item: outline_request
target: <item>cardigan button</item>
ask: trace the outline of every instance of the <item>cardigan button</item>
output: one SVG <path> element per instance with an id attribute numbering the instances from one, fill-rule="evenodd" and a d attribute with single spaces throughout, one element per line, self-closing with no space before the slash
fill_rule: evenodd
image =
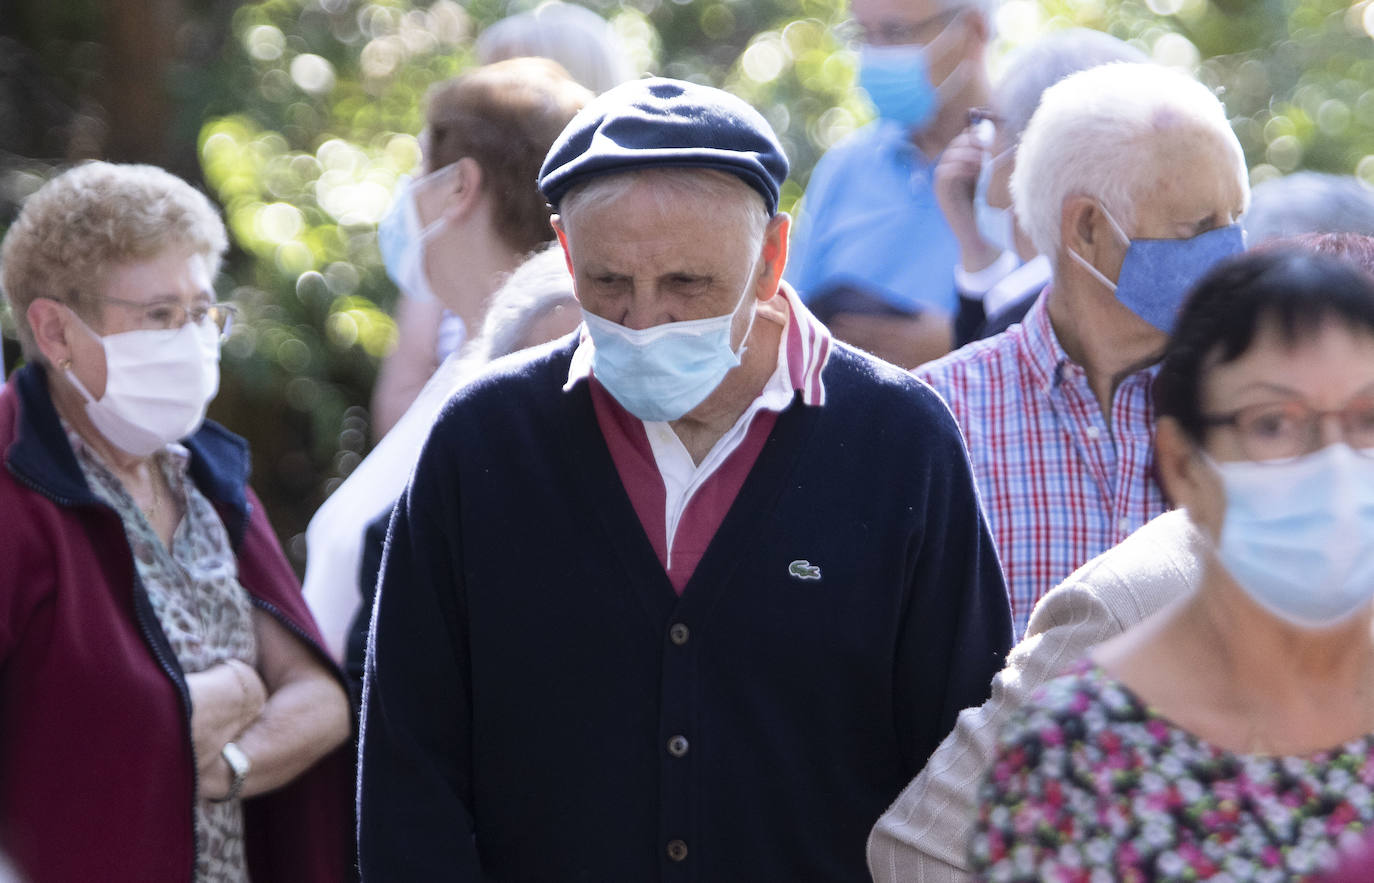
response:
<path id="1" fill-rule="evenodd" d="M 690 635 L 690 631 L 687 625 L 680 623 L 675 623 L 670 627 L 669 636 L 672 643 L 678 646 L 685 645 L 689 639 Z"/>
<path id="2" fill-rule="evenodd" d="M 688 848 L 686 843 L 679 839 L 675 839 L 668 842 L 666 850 L 668 858 L 674 862 L 682 862 L 687 858 L 688 852 Z"/>
<path id="3" fill-rule="evenodd" d="M 672 756 L 676 758 L 680 758 L 686 755 L 689 749 L 689 742 L 683 735 L 675 735 L 668 740 L 667 745 L 667 749 Z"/>

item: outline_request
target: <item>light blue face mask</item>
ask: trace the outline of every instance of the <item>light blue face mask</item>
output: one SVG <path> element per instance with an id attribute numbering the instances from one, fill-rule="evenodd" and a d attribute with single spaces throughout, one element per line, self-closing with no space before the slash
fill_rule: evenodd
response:
<path id="1" fill-rule="evenodd" d="M 929 53 L 926 47 L 915 45 L 876 46 L 864 45 L 859 52 L 859 85 L 866 93 L 881 118 L 896 122 L 910 130 L 920 130 L 934 117 L 939 105 L 938 93 L 929 76 Z"/>
<path id="2" fill-rule="evenodd" d="M 1075 251 L 1069 250 L 1068 255 L 1116 294 L 1118 300 L 1151 325 L 1166 333 L 1171 332 L 1179 311 L 1193 285 L 1223 258 L 1245 251 L 1245 234 L 1240 224 L 1236 223 L 1214 229 L 1187 239 L 1130 239 L 1106 209 L 1102 207 L 1103 214 L 1127 249 L 1117 281 L 1113 282 Z"/>
<path id="3" fill-rule="evenodd" d="M 627 411 L 645 421 L 670 421 L 678 419 L 702 403 L 721 382 L 729 371 L 740 364 L 740 356 L 730 346 L 730 333 L 735 313 L 704 319 L 667 323 L 640 330 L 630 329 L 584 310 L 583 317 L 594 347 L 592 366 L 594 376 Z"/>
<path id="4" fill-rule="evenodd" d="M 1249 597 L 1277 617 L 1303 628 L 1332 627 L 1363 608 L 1374 598 L 1374 458 L 1359 454 L 1344 444 L 1333 444 L 1316 452 L 1283 463 L 1211 462 L 1222 478 L 1226 499 L 1224 520 L 1216 552 L 1220 562 Z"/>
<path id="5" fill-rule="evenodd" d="M 984 240 L 1003 251 L 1017 252 L 1014 233 L 1015 227 L 1015 217 L 1010 207 L 1000 208 L 989 205 L 987 201 L 987 192 L 993 167 L 1015 149 L 1010 147 L 1007 151 L 985 160 L 982 165 L 976 185 L 974 199 L 975 220 L 980 234 Z"/>
<path id="6" fill-rule="evenodd" d="M 378 225 L 377 240 L 387 274 L 403 293 L 417 302 L 431 302 L 437 300 L 424 267 L 424 251 L 428 243 L 444 230 L 448 223 L 447 217 L 442 214 L 426 226 L 422 226 L 417 203 L 419 192 L 428 187 L 440 186 L 454 175 L 455 165 L 450 165 L 415 179 L 403 179 L 391 206 Z"/>

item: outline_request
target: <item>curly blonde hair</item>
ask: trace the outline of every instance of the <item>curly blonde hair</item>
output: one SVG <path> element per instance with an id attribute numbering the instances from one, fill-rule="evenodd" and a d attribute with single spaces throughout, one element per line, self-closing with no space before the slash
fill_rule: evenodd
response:
<path id="1" fill-rule="evenodd" d="M 225 226 L 211 201 L 183 180 L 155 166 L 90 162 L 73 168 L 47 182 L 27 200 L 0 247 L 0 287 L 10 304 L 25 359 L 42 361 L 26 316 L 29 304 L 38 297 L 59 300 L 88 315 L 92 313 L 82 296 L 98 292 L 107 271 L 116 266 L 154 258 L 173 248 L 205 256 L 211 277 L 217 272 L 228 243 Z"/>

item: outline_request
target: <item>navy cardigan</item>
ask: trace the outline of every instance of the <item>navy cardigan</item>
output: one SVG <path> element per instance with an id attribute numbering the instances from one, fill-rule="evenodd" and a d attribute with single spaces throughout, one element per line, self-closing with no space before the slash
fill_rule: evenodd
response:
<path id="1" fill-rule="evenodd" d="M 963 708 L 982 703 L 1012 641 L 1007 595 L 957 427 L 939 397 L 910 375 L 839 345 L 824 370 L 828 402 L 817 408 L 795 401 L 781 416 L 682 596 L 676 595 L 632 508 L 596 422 L 586 382 L 563 393 L 575 337 L 530 354 L 505 361 L 459 393 L 439 418 L 391 525 L 375 615 L 365 694 L 359 824 L 363 880 L 640 881 L 866 881 L 864 842 L 874 821 L 922 766 Z"/>

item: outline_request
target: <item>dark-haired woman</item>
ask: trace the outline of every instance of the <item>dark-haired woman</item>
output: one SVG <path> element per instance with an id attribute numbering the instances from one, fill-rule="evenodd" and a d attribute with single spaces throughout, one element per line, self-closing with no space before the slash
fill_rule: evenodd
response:
<path id="1" fill-rule="evenodd" d="M 1157 379 L 1158 466 L 1165 488 L 1209 541 L 1200 588 L 1132 630 L 1098 647 L 1080 667 L 1047 685 L 1002 733 L 998 756 L 985 787 L 971 856 L 982 880 L 1290 880 L 1311 878 L 1327 867 L 1374 822 L 1374 374 L 1374 279 L 1347 263 L 1307 252 L 1281 250 L 1240 256 L 1218 267 L 1202 282 L 1180 316 Z"/>

